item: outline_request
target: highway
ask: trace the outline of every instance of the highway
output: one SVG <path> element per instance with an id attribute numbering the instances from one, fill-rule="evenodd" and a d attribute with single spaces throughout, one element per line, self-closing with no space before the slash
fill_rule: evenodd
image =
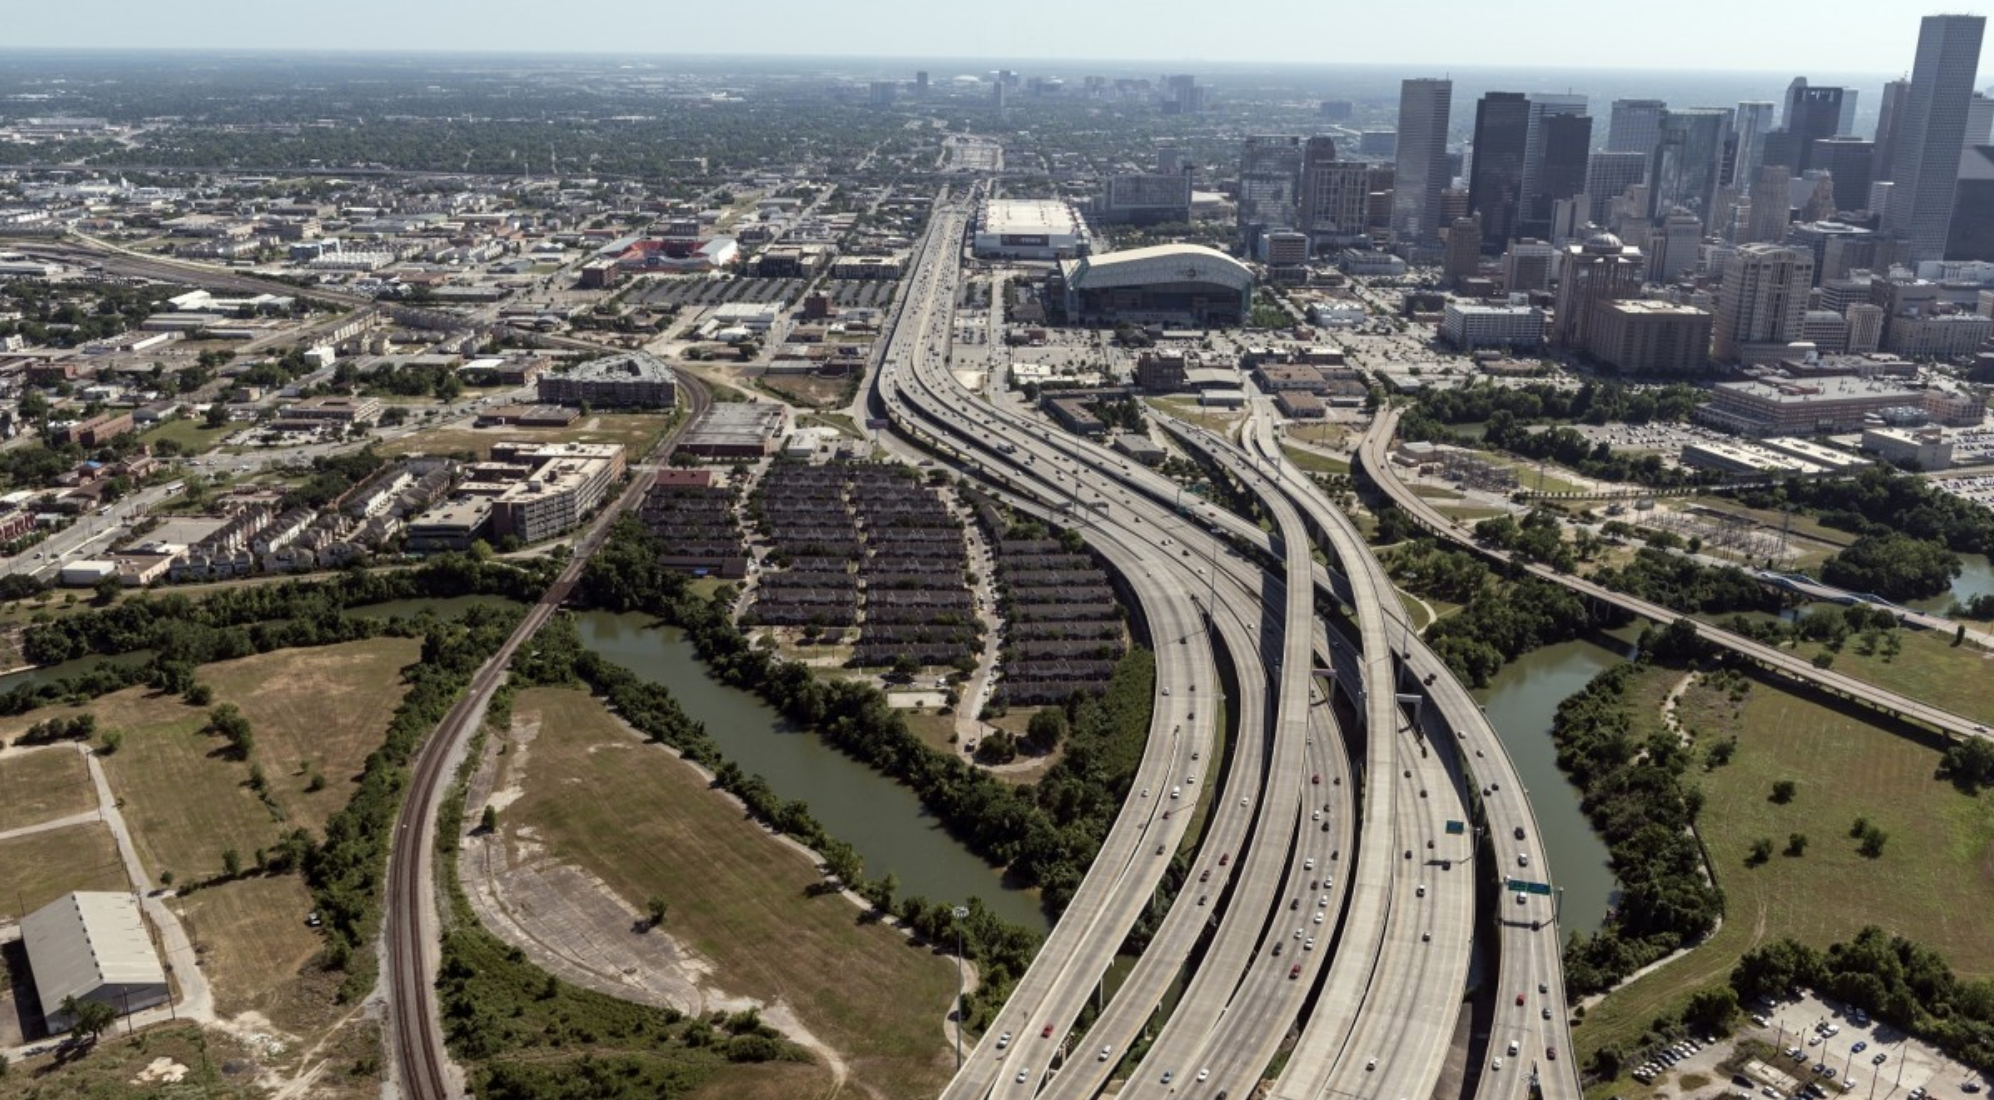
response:
<path id="1" fill-rule="evenodd" d="M 1424 529 L 1488 559 L 1527 570 L 1531 575 L 1563 585 L 1597 603 L 1616 607 L 1632 615 L 1663 624 L 1689 618 L 1664 606 L 1614 591 L 1573 575 L 1560 573 L 1541 564 L 1521 562 L 1505 552 L 1478 544 L 1467 530 L 1444 515 L 1402 481 L 1388 454 L 1399 411 L 1381 411 L 1361 440 L 1356 455 L 1359 466 L 1407 516 Z M 1974 720 L 1812 664 L 1811 660 L 1791 652 L 1755 642 L 1716 626 L 1689 619 L 1700 638 L 1755 665 L 1895 717 L 1917 722 L 1955 737 L 1989 736 L 1989 729 Z"/>

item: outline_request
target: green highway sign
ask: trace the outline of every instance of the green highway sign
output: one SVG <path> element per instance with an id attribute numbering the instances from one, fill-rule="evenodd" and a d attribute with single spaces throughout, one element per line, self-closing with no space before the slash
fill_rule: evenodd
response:
<path id="1" fill-rule="evenodd" d="M 1507 878 L 1505 884 L 1506 889 L 1518 892 L 1542 895 L 1549 895 L 1552 891 L 1548 883 L 1542 883 L 1512 878 Z"/>
<path id="2" fill-rule="evenodd" d="M 1450 820 L 1445 823 L 1445 832 L 1449 835 L 1462 835 L 1465 831 L 1465 823 L 1455 820 Z"/>

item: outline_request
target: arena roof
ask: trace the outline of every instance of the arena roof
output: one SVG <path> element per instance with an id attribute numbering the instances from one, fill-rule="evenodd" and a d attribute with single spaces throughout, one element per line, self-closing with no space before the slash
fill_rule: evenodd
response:
<path id="1" fill-rule="evenodd" d="M 1186 244 L 1165 244 L 1077 258 L 1062 262 L 1062 271 L 1070 287 L 1077 289 L 1099 289 L 1156 284 L 1196 282 L 1220 284 L 1244 293 L 1253 283 L 1252 269 L 1240 261 L 1209 247 Z"/>

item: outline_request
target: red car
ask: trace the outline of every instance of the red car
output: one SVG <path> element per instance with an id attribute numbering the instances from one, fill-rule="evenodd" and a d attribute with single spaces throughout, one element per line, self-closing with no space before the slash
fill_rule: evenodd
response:
<path id="1" fill-rule="evenodd" d="M 1229 862 L 1229 853 L 1223 853 L 1218 862 L 1220 866 L 1226 866 Z"/>
<path id="2" fill-rule="evenodd" d="M 1525 1004 L 1525 995 L 1520 992 L 1516 995 L 1515 1004 L 1521 1006 Z"/>
<path id="3" fill-rule="evenodd" d="M 1042 1038 L 1051 1038 L 1054 1030 L 1053 1025 L 1049 1024 L 1042 1029 Z"/>
<path id="4" fill-rule="evenodd" d="M 1299 963 L 1292 965 L 1289 977 L 1291 980 L 1298 979 L 1301 967 Z"/>
<path id="5" fill-rule="evenodd" d="M 1312 784 L 1319 785 L 1321 781 L 1320 773 L 1312 774 Z"/>
<path id="6" fill-rule="evenodd" d="M 1547 1060 L 1556 1060 L 1557 1056 L 1557 1048 L 1554 1046 L 1548 1046 L 1546 1052 Z"/>

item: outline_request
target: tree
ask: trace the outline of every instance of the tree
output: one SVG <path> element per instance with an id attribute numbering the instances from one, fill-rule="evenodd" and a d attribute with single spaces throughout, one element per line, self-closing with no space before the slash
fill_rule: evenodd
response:
<path id="1" fill-rule="evenodd" d="M 235 878 L 242 872 L 242 859 L 237 849 L 231 847 L 224 850 L 222 857 L 225 875 L 230 878 Z"/>
<path id="2" fill-rule="evenodd" d="M 650 928 L 655 929 L 663 924 L 668 913 L 668 904 L 662 896 L 654 895 L 648 901 L 647 910 L 648 924 Z"/>
<path id="3" fill-rule="evenodd" d="M 1740 1010 L 1736 992 L 1728 986 L 1714 986 L 1699 990 L 1693 994 L 1683 1011 L 1683 1022 L 1693 1025 L 1702 1032 L 1718 1032 L 1727 1030 L 1732 1020 Z"/>
<path id="4" fill-rule="evenodd" d="M 1759 838 L 1753 841 L 1746 863 L 1749 867 L 1761 865 L 1769 861 L 1773 852 L 1773 841 L 1769 838 Z"/>
<path id="5" fill-rule="evenodd" d="M 1067 723 L 1065 713 L 1058 708 L 1048 707 L 1035 713 L 1028 724 L 1027 739 L 1039 752 L 1048 753 L 1055 749 L 1067 734 Z"/>
<path id="6" fill-rule="evenodd" d="M 204 683 L 196 682 L 187 688 L 184 695 L 184 702 L 191 706 L 202 707 L 208 706 L 212 702 L 213 690 L 211 686 Z"/>
<path id="7" fill-rule="evenodd" d="M 484 807 L 480 821 L 480 830 L 487 835 L 496 833 L 498 826 L 498 817 L 496 807 L 488 802 Z"/>
<path id="8" fill-rule="evenodd" d="M 1940 542 L 1915 537 L 1895 530 L 1863 535 L 1823 565 L 1822 578 L 1829 583 L 1858 592 L 1875 593 L 1892 600 L 1932 596 L 1946 591 L 1962 569 L 1960 558 Z"/>
<path id="9" fill-rule="evenodd" d="M 1808 844 L 1808 838 L 1805 833 L 1795 832 L 1789 835 L 1788 842 L 1785 852 L 1786 856 L 1797 858 L 1803 856 Z"/>
<path id="10" fill-rule="evenodd" d="M 1782 779 L 1775 782 L 1772 788 L 1771 799 L 1774 803 L 1783 805 L 1791 802 L 1797 793 L 1797 785 L 1795 781 L 1788 779 Z"/>
<path id="11" fill-rule="evenodd" d="M 68 1016 L 73 1020 L 72 1031 L 94 1043 L 100 1035 L 114 1024 L 117 1012 L 111 1005 L 102 1002 L 78 999 L 72 995 L 64 998 L 58 1010 L 60 1015 Z"/>
<path id="12" fill-rule="evenodd" d="M 208 406 L 203 416 L 203 426 L 209 429 L 218 429 L 224 427 L 228 421 L 228 410 L 226 404 L 218 401 Z"/>
<path id="13" fill-rule="evenodd" d="M 94 596 L 92 606 L 105 607 L 116 601 L 123 587 L 120 579 L 115 574 L 101 578 L 93 587 Z"/>
<path id="14" fill-rule="evenodd" d="M 115 729 L 104 731 L 100 740 L 99 755 L 113 755 L 121 748 L 123 736 L 122 731 Z"/>
<path id="15" fill-rule="evenodd" d="M 1859 853 L 1867 858 L 1873 859 L 1880 858 L 1889 834 L 1872 824 L 1864 830 L 1859 847 Z"/>
<path id="16" fill-rule="evenodd" d="M 902 653 L 893 661 L 892 670 L 895 675 L 903 679 L 911 679 L 918 674 L 923 666 L 919 660 L 910 654 Z"/>

